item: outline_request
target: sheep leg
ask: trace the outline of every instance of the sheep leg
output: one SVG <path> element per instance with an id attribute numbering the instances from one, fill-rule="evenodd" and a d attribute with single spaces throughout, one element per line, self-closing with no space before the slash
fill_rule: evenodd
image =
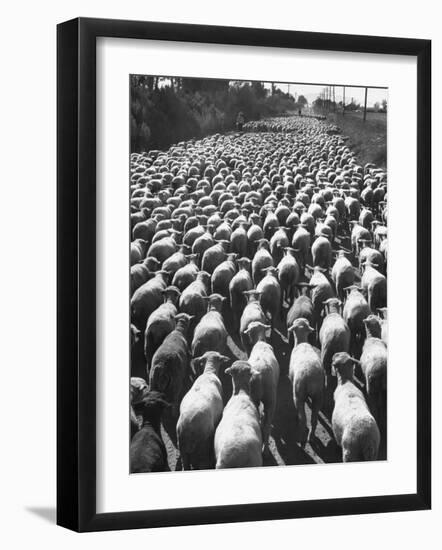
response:
<path id="1" fill-rule="evenodd" d="M 343 451 L 342 456 L 343 462 L 351 462 L 358 461 L 358 457 L 353 453 L 351 449 L 347 448 L 343 448 Z"/>
<path id="2" fill-rule="evenodd" d="M 312 396 L 311 413 L 311 427 L 308 436 L 308 442 L 310 443 L 314 440 L 318 419 L 319 411 L 321 408 L 323 399 L 322 393 L 319 393 Z"/>
<path id="3" fill-rule="evenodd" d="M 272 420 L 274 415 L 275 410 L 276 400 L 272 398 L 267 400 L 263 403 L 264 407 L 264 411 L 262 425 L 263 449 L 264 450 L 268 448 L 271 429 Z"/>
<path id="4" fill-rule="evenodd" d="M 191 470 L 191 465 L 190 454 L 188 453 L 182 453 L 181 455 L 182 469 L 186 471 L 187 470 Z"/>
<path id="5" fill-rule="evenodd" d="M 307 440 L 306 435 L 307 430 L 306 425 L 305 403 L 305 399 L 301 399 L 294 395 L 294 405 L 296 410 L 298 426 L 298 438 L 303 448 L 305 445 Z"/>

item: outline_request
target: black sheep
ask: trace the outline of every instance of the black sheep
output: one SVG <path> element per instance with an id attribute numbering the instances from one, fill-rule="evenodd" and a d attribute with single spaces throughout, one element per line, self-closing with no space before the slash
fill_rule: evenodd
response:
<path id="1" fill-rule="evenodd" d="M 140 430 L 133 436 L 130 446 L 130 473 L 154 472 L 168 471 L 167 452 L 161 436 L 160 427 L 162 413 L 164 408 L 169 405 L 165 400 L 163 394 L 150 390 L 139 405 L 143 420 L 143 424 Z"/>

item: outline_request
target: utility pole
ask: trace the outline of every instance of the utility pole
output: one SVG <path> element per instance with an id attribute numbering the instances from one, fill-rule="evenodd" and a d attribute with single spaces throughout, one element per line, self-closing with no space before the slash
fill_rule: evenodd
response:
<path id="1" fill-rule="evenodd" d="M 334 112 L 336 112 L 336 108 L 335 93 L 335 86 L 333 86 L 333 108 Z"/>
<path id="2" fill-rule="evenodd" d="M 343 116 L 345 116 L 345 85 L 343 88 Z"/>
<path id="3" fill-rule="evenodd" d="M 367 105 L 367 95 L 368 89 L 366 86 L 365 91 L 364 109 L 364 114 L 363 118 L 364 122 L 366 121 Z"/>

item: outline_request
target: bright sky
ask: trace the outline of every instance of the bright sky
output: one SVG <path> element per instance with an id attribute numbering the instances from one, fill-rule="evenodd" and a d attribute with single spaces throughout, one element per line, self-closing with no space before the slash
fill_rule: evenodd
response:
<path id="1" fill-rule="evenodd" d="M 275 83 L 276 87 L 293 95 L 304 95 L 310 104 L 318 97 L 326 87 L 326 84 L 302 84 L 295 83 L 291 84 L 283 83 Z M 355 102 L 363 105 L 364 101 L 365 87 L 346 86 L 346 104 L 350 103 L 353 97 Z M 368 88 L 367 104 L 370 108 L 377 102 L 381 103 L 383 99 L 388 99 L 388 89 L 378 89 Z M 343 86 L 335 86 L 335 99 L 338 104 L 343 98 Z M 169 85 L 169 78 L 165 77 L 159 86 Z M 264 82 L 264 86 L 268 89 L 272 88 L 270 82 Z"/>
<path id="2" fill-rule="evenodd" d="M 301 84 L 280 84 L 276 83 L 276 87 L 285 92 L 289 91 L 290 94 L 304 95 L 311 104 L 322 92 L 327 85 Z M 358 87 L 346 86 L 345 94 L 346 96 L 346 104 L 350 102 L 353 97 L 354 101 L 363 105 L 364 101 L 365 88 Z M 383 99 L 388 99 L 388 89 L 378 89 L 368 88 L 367 105 L 372 106 L 377 102 L 381 103 Z M 335 98 L 336 102 L 342 101 L 343 95 L 343 86 L 335 86 Z M 272 84 L 268 83 L 264 83 L 266 88 L 270 88 Z"/>

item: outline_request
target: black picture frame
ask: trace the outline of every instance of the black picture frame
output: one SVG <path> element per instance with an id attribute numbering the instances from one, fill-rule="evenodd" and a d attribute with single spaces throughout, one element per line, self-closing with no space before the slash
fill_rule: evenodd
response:
<path id="1" fill-rule="evenodd" d="M 431 40 L 333 34 L 150 22 L 79 18 L 59 24 L 57 30 L 57 141 L 57 178 L 58 182 L 57 215 L 57 314 L 58 318 L 57 341 L 57 524 L 79 532 L 184 525 L 418 510 L 429 509 L 431 505 L 431 186 Z M 203 507 L 199 508 L 152 510 L 97 514 L 96 509 L 96 335 L 96 240 L 90 237 L 96 234 L 96 41 L 97 37 L 108 37 L 292 48 L 415 56 L 417 60 L 417 220 L 417 367 L 417 493 L 384 496 Z"/>

